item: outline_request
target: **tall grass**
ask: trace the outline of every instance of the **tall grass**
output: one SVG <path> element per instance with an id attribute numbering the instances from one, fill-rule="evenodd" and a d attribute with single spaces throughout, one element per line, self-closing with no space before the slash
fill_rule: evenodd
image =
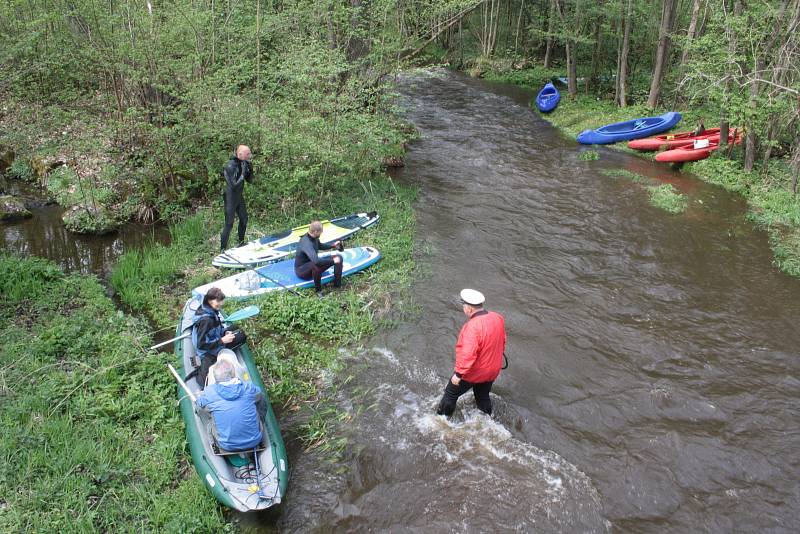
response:
<path id="1" fill-rule="evenodd" d="M 202 211 L 170 227 L 172 239 L 170 245 L 152 244 L 142 249 L 134 250 L 125 253 L 114 267 L 110 281 L 122 302 L 132 310 L 145 313 L 158 325 L 164 327 L 175 322 L 183 300 L 188 299 L 188 292 L 180 283 L 185 276 L 184 270 L 191 266 L 210 262 L 214 246 L 207 241 L 215 233 L 210 223 L 210 212 Z"/>
<path id="2" fill-rule="evenodd" d="M 0 254 L 0 292 L 3 296 L 0 330 L 4 345 L 0 355 L 0 480 L 4 489 L 1 496 L 0 532 L 155 532 L 218 531 L 224 528 L 223 516 L 196 477 L 181 477 L 184 443 L 183 430 L 174 407 L 174 385 L 160 358 L 143 354 L 142 347 L 149 343 L 144 322 L 118 312 L 94 276 L 65 275 L 45 260 L 18 258 Z"/>

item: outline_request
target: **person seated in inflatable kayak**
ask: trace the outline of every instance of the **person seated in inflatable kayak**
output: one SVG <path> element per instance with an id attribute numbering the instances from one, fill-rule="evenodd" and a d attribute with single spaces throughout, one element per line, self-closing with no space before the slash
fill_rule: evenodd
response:
<path id="1" fill-rule="evenodd" d="M 232 452 L 253 449 L 261 443 L 263 437 L 260 426 L 258 404 L 264 399 L 260 388 L 248 381 L 244 381 L 237 377 L 234 368 L 228 361 L 221 360 L 213 367 L 213 375 L 216 382 L 210 385 L 197 398 L 197 406 L 206 410 L 212 414 L 215 427 L 215 438 L 220 448 Z"/>
<path id="2" fill-rule="evenodd" d="M 225 296 L 221 289 L 212 286 L 204 296 L 202 305 L 195 313 L 192 331 L 192 341 L 200 361 L 200 366 L 197 372 L 197 380 L 200 390 L 204 389 L 209 371 L 212 365 L 216 363 L 218 353 L 224 348 L 234 349 L 246 341 L 246 336 L 240 329 L 225 327 L 220 312 Z"/>
<path id="3" fill-rule="evenodd" d="M 299 242 L 295 258 L 294 270 L 296 275 L 303 280 L 309 280 L 313 278 L 317 295 L 322 296 L 321 278 L 323 272 L 332 266 L 334 267 L 334 287 L 341 287 L 343 266 L 342 256 L 335 254 L 322 258 L 318 257 L 318 250 L 328 250 L 332 249 L 343 250 L 342 241 L 337 241 L 330 245 L 322 244 L 319 239 L 323 230 L 323 225 L 319 220 L 315 220 L 310 223 L 308 232 L 302 236 Z"/>

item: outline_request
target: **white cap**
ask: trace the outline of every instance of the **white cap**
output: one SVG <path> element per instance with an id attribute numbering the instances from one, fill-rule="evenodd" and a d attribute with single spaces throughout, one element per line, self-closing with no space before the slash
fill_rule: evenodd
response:
<path id="1" fill-rule="evenodd" d="M 480 292 L 476 290 L 470 289 L 463 289 L 460 293 L 460 297 L 463 303 L 470 305 L 477 306 L 482 305 L 485 301 L 484 295 Z"/>

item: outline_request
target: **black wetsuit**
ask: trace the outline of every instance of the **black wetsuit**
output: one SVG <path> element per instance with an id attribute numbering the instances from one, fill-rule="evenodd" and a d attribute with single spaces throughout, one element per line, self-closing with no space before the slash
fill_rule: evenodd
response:
<path id="1" fill-rule="evenodd" d="M 301 237 L 296 253 L 294 269 L 297 276 L 305 280 L 314 279 L 315 287 L 316 291 L 321 291 L 321 281 L 322 273 L 333 265 L 334 267 L 334 287 L 340 287 L 341 285 L 343 262 L 335 263 L 332 255 L 324 258 L 320 258 L 317 253 L 320 250 L 329 250 L 335 248 L 334 246 L 322 244 L 318 238 L 313 238 L 308 233 Z"/>
<path id="2" fill-rule="evenodd" d="M 243 245 L 245 237 L 248 218 L 243 194 L 245 181 L 251 182 L 253 177 L 252 164 L 248 161 L 232 157 L 226 165 L 223 172 L 226 183 L 226 187 L 224 195 L 225 223 L 221 236 L 221 250 L 223 251 L 227 248 L 229 236 L 232 229 L 235 216 L 239 216 L 238 235 L 239 246 Z"/>

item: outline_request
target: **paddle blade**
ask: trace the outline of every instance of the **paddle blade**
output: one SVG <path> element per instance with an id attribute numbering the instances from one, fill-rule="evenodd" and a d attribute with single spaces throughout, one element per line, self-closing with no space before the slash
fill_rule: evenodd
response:
<path id="1" fill-rule="evenodd" d="M 237 322 L 256 315 L 260 312 L 260 308 L 255 305 L 251 305 L 244 308 L 233 313 L 225 318 L 225 322 Z"/>

